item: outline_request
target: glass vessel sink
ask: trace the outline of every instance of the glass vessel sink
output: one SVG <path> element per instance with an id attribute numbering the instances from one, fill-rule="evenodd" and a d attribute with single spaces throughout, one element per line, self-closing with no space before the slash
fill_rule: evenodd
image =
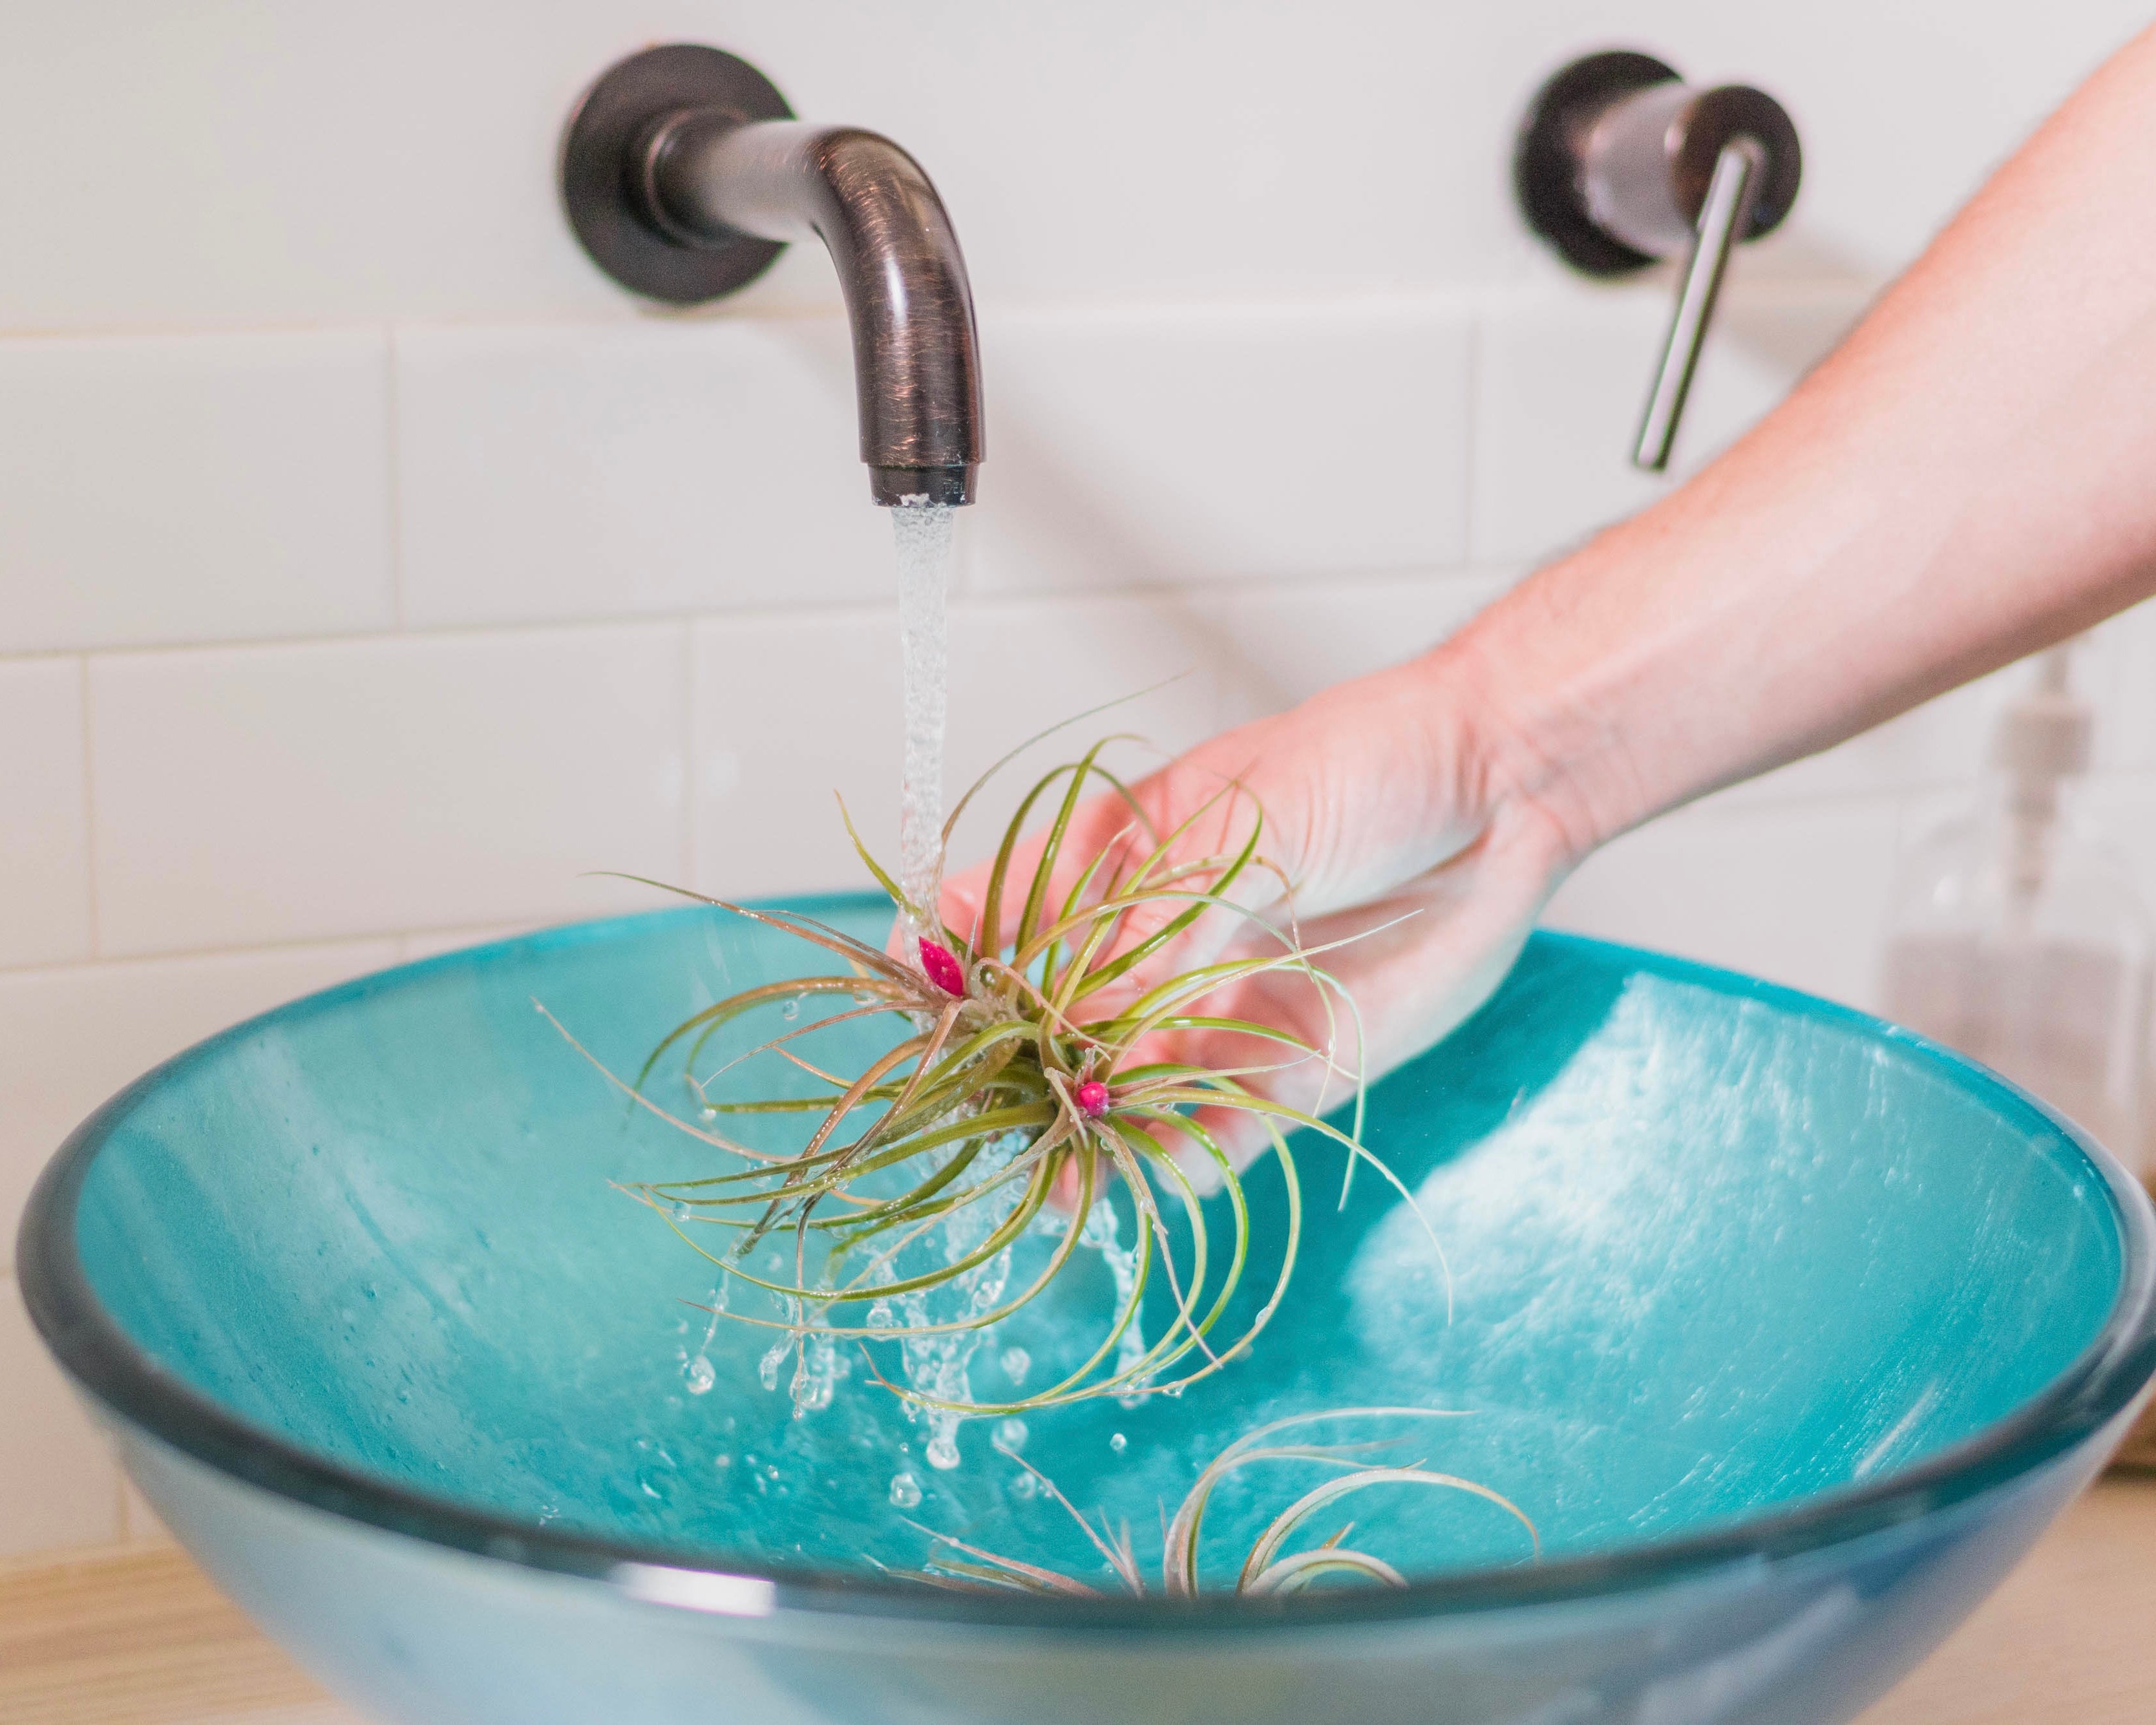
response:
<path id="1" fill-rule="evenodd" d="M 715 1271 L 611 1183 L 710 1173 L 711 1153 L 630 1104 L 594 1064 L 632 1076 L 665 1031 L 711 1000 L 762 979 L 822 971 L 821 954 L 776 931 L 700 908 L 580 926 L 454 954 L 357 981 L 239 1026 L 146 1076 L 84 1125 L 44 1173 L 18 1255 L 33 1317 L 161 1515 L 222 1585 L 326 1683 L 382 1720 L 503 1725 L 1157 1721 L 1812 1722 L 1848 1718 L 1913 1663 L 1975 1603 L 2102 1462 L 2156 1371 L 2155 1226 L 2141 1189 L 2076 1129 L 1990 1074 L 1873 1019 L 1743 978 L 1578 938 L 1538 935 L 1500 994 L 1457 1035 L 1374 1089 L 1365 1139 L 1414 1191 L 1450 1264 L 1451 1295 L 1406 1206 L 1366 1175 L 1336 1211 L 1322 1145 L 1302 1156 L 1309 1214 L 1294 1290 L 1251 1355 L 1173 1400 L 1088 1403 L 1030 1417 L 1023 1453 L 1080 1504 L 1130 1522 L 1139 1548 L 1215 1450 L 1268 1418 L 1349 1404 L 1445 1408 L 1404 1455 L 1503 1492 L 1540 1532 L 1462 1493 L 1359 1503 L 1354 1544 L 1387 1558 L 1410 1584 L 1322 1587 L 1284 1599 L 1054 1599 L 933 1589 L 912 1580 L 941 1532 L 1113 1587 L 1070 1521 L 969 1424 L 955 1471 L 926 1466 L 923 1431 L 852 1354 L 829 1406 L 800 1416 L 758 1369 L 773 1332 L 709 1317 Z M 1282 1505 L 1280 1481 L 1239 1480 L 1214 1513 L 1206 1579 L 1224 1583 L 1235 1538 Z M 1037 1352 L 1107 1298 L 1098 1260 L 1074 1271 L 1028 1320 Z M 886 912 L 850 897 L 795 906 L 879 941 Z M 1261 1168 L 1250 1199 L 1260 1247 L 1282 1226 L 1281 1181 Z M 1003 1337 L 974 1362 L 976 1394 L 1004 1391 Z"/>

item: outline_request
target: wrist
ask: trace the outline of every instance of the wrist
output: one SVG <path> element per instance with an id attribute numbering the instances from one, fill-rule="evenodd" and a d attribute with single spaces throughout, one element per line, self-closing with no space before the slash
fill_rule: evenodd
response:
<path id="1" fill-rule="evenodd" d="M 1482 798 L 1493 825 L 1539 822 L 1553 834 L 1557 873 L 1567 874 L 1600 845 L 1658 812 L 1655 793 L 1634 761 L 1609 687 L 1613 668 L 1586 650 L 1565 594 L 1568 566 L 1561 563 L 1521 584 L 1419 661 L 1417 668 L 1450 724 L 1466 737 L 1482 787 Z"/>

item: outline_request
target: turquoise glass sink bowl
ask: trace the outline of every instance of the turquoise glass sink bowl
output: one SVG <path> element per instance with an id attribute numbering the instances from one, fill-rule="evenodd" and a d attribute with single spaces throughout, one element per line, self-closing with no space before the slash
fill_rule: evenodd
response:
<path id="1" fill-rule="evenodd" d="M 23 1227 L 21 1278 L 43 1335 L 115 1432 L 128 1470 L 180 1538 L 238 1600 L 326 1682 L 381 1719 L 518 1725 L 675 1725 L 675 1722 L 1481 1721 L 1812 1721 L 1846 1718 L 1912 1664 L 1980 1597 L 2103 1458 L 2155 1368 L 2150 1212 L 2141 1191 L 2073 1127 L 1989 1074 L 1877 1021 L 1748 979 L 1579 939 L 1539 936 L 1496 1001 L 1449 1043 L 1378 1087 L 1367 1139 L 1419 1194 L 1457 1277 L 1455 1313 L 1400 1203 L 1368 1178 L 1336 1214 L 1322 1150 L 1305 1158 L 1314 1197 L 1297 1291 L 1251 1358 L 1173 1401 L 1082 1406 L 1033 1418 L 1024 1451 L 1079 1502 L 1130 1518 L 1138 1544 L 1219 1445 L 1278 1413 L 1379 1402 L 1456 1409 L 1407 1455 L 1502 1490 L 1536 1519 L 1543 1553 L 1481 1500 L 1432 1494 L 1358 1504 L 1355 1541 L 1409 1572 L 1408 1589 L 1334 1588 L 1269 1601 L 1043 1600 L 932 1591 L 886 1573 L 922 1562 L 928 1527 L 1103 1580 L 1069 1522 L 968 1426 L 955 1472 L 920 1466 L 922 1434 L 861 1371 L 806 1419 L 757 1380 L 764 1333 L 706 1319 L 709 1269 L 607 1180 L 680 1174 L 696 1147 L 631 1109 L 532 1007 L 536 999 L 614 1069 L 632 1070 L 665 1029 L 721 992 L 821 967 L 790 938 L 701 909 L 553 931 L 370 977 L 243 1024 L 146 1076 L 90 1119 L 46 1172 Z M 1270 1513 L 1255 1479 L 1216 1512 L 1224 1541 Z M 1261 1238 L 1280 1227 L 1279 1182 L 1260 1173 L 1252 1197 Z M 875 937 L 875 906 L 849 898 L 812 908 Z M 1105 1271 L 1057 1291 L 1066 1305 L 1105 1297 Z M 910 1466 L 924 1497 L 901 1513 L 890 1481 Z M 993 1349 L 976 1363 L 977 1390 L 999 1389 Z"/>

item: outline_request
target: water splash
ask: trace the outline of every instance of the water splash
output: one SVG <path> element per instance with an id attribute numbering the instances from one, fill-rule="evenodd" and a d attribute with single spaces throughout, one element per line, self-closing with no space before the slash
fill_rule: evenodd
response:
<path id="1" fill-rule="evenodd" d="M 899 852 L 899 882 L 910 901 L 932 911 L 940 885 L 942 806 L 942 758 L 947 720 L 947 601 L 952 544 L 953 511 L 949 506 L 930 505 L 923 496 L 891 510 L 896 550 L 904 688 L 905 731 Z"/>
<path id="2" fill-rule="evenodd" d="M 813 1327 L 802 1339 L 797 1352 L 796 1368 L 789 1389 L 797 1419 L 829 1406 L 838 1384 L 850 1374 L 850 1359 L 839 1353 L 832 1337 L 824 1329 Z"/>
<path id="3" fill-rule="evenodd" d="M 1096 1253 L 1113 1279 L 1115 1309 L 1121 1312 L 1137 1286 L 1137 1247 L 1120 1245 L 1120 1217 L 1106 1196 L 1097 1199 L 1084 1220 L 1079 1245 Z M 1118 1374 L 1136 1370 L 1147 1353 L 1142 1318 L 1135 1314 L 1118 1338 L 1115 1369 Z M 1144 1394 L 1128 1392 L 1116 1398 L 1121 1405 L 1129 1409 L 1143 1404 Z M 1047 1219 L 1043 1225 L 1055 1227 L 1054 1219 Z"/>
<path id="4" fill-rule="evenodd" d="M 681 1372 L 688 1393 L 696 1397 L 706 1394 L 714 1387 L 716 1373 L 708 1354 L 721 1318 L 727 1309 L 730 1293 L 730 1280 L 722 1278 L 710 1293 L 710 1321 L 694 1357 L 683 1349 L 680 1355 Z"/>
<path id="5" fill-rule="evenodd" d="M 794 1344 L 793 1338 L 788 1337 L 772 1344 L 760 1358 L 758 1375 L 763 1388 L 768 1391 L 776 1389 L 781 1368 Z"/>

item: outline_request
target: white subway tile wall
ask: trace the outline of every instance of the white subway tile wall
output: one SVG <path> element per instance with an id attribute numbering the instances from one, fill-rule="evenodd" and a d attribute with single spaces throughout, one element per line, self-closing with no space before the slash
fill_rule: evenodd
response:
<path id="1" fill-rule="evenodd" d="M 831 792 L 876 836 L 895 823 L 897 681 L 887 524 L 865 503 L 834 274 L 808 246 L 716 313 L 654 313 L 589 267 L 562 224 L 547 169 L 560 118 L 588 78 L 647 40 L 710 40 L 757 59 L 803 110 L 887 130 L 936 175 L 964 240 L 982 310 L 990 444 L 952 615 L 953 781 L 1058 717 L 1150 689 L 1115 719 L 1166 751 L 1428 645 L 1548 553 L 1657 494 L 1623 459 L 1664 316 L 1667 279 L 1596 287 L 1570 279 L 1520 229 L 1504 168 L 1519 103 L 1571 51 L 1629 39 L 1710 78 L 1748 77 L 1779 92 L 1804 131 L 1807 185 L 1789 228 L 1739 260 L 1679 454 L 1687 471 L 1771 407 L 2025 130 L 2142 18 L 2125 0 L 1743 9 L 1677 0 L 1608 7 L 1111 0 L 1075 10 L 924 0 L 899 13 L 865 0 L 653 0 L 629 18 L 599 0 L 311 8 L 119 3 L 24 13 L 0 63 L 0 138 L 31 171 L 0 188 L 0 1266 L 31 1178 L 71 1126 L 128 1077 L 220 1024 L 355 973 L 646 899 L 586 870 L 615 868 L 742 894 L 856 882 Z M 1550 917 L 1868 1001 L 1877 924 L 1904 832 L 1977 762 L 1997 680 L 1620 840 L 1564 886 Z M 155 1533 L 28 1332 L 11 1275 L 0 1274 L 0 1554 Z M 2096 803 L 2156 890 L 2156 608 L 2107 628 L 2083 669 L 2104 716 Z"/>
<path id="2" fill-rule="evenodd" d="M 608 867 L 653 876 L 680 872 L 685 859 L 687 630 L 679 623 L 547 629 L 99 656 L 90 671 L 93 870 L 103 951 L 120 955 L 309 940 L 495 920 L 597 913 L 634 901 L 637 891 L 583 874 Z"/>
<path id="3" fill-rule="evenodd" d="M 410 628 L 874 602 L 891 589 L 889 529 L 875 510 L 862 507 L 850 339 L 841 319 L 817 316 L 726 322 L 655 321 L 622 326 L 407 329 L 396 337 L 396 447 L 404 624 Z"/>
<path id="4" fill-rule="evenodd" d="M 389 352 L 379 331 L 6 341 L 0 350 L 0 568 L 6 570 L 6 603 L 0 605 L 0 652 L 338 634 L 388 628 L 393 623 L 387 423 Z"/>
<path id="5" fill-rule="evenodd" d="M 1466 553 L 1466 462 L 1472 323 L 1460 304 L 1349 304 L 1326 306 L 1212 306 L 1052 314 L 984 320 L 982 364 L 993 391 L 993 479 L 979 503 L 978 578 L 983 590 L 1091 592 L 1133 585 L 1221 584 L 1460 565 Z"/>
<path id="6" fill-rule="evenodd" d="M 1645 387 L 1644 363 L 1658 354 L 1674 287 L 1650 294 L 1631 288 L 1585 295 L 1570 282 L 1527 286 L 1489 308 L 1482 319 L 1476 387 L 1471 511 L 1474 556 L 1489 562 L 1532 560 L 1650 503 L 1753 423 L 1827 352 L 1861 315 L 1869 292 L 1853 284 L 1794 285 L 1769 281 L 1731 298 L 1715 331 L 1715 364 L 1702 368 L 1686 408 L 1681 444 L 1667 479 L 1642 474 L 1614 455 L 1635 436 Z"/>
<path id="7" fill-rule="evenodd" d="M 74 659 L 0 661 L 0 858 L 6 859 L 0 884 L 0 966 L 41 963 L 86 957 L 92 949 L 82 665 Z"/>

